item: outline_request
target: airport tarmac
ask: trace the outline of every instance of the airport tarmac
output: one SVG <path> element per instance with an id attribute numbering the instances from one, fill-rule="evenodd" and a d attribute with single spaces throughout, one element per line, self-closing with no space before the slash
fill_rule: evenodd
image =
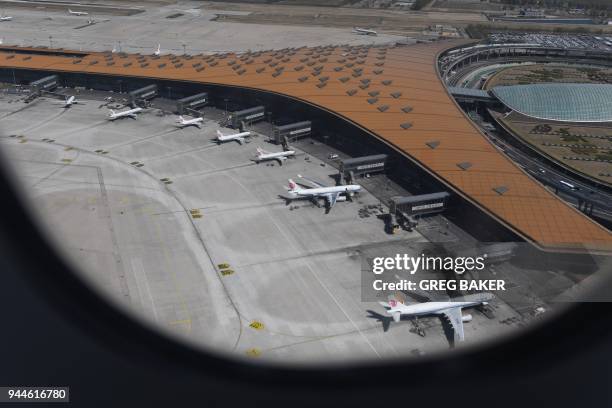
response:
<path id="1" fill-rule="evenodd" d="M 165 4 L 145 2 L 129 4 L 144 11 L 131 15 L 115 15 L 110 11 L 106 12 L 83 8 L 78 9 L 91 11 L 89 15 L 79 16 L 68 14 L 68 4 L 63 8 L 42 8 L 39 4 L 27 9 L 22 5 L 18 8 L 7 8 L 4 12 L 14 18 L 10 21 L 3 21 L 1 39 L 2 45 L 39 46 L 91 51 L 120 51 L 132 53 L 153 54 L 159 43 L 161 54 L 181 54 L 185 52 L 190 54 L 271 49 L 281 49 L 289 47 L 314 46 L 334 44 L 348 44 L 352 45 L 393 43 L 399 40 L 406 40 L 403 36 L 381 34 L 377 36 L 354 35 L 350 28 L 269 25 L 212 21 L 220 11 L 203 8 L 202 2 L 186 1 L 175 4 Z M 245 13 L 237 11 L 223 11 L 224 14 Z M 93 24 L 87 23 L 91 19 Z"/>
<path id="2" fill-rule="evenodd" d="M 338 202 L 329 214 L 307 201 L 287 203 L 278 196 L 286 191 L 287 178 L 302 174 L 332 185 L 333 168 L 298 148 L 297 158 L 288 160 L 284 165 L 251 162 L 257 145 L 276 152 L 280 147 L 267 144 L 265 135 L 259 135 L 243 146 L 236 143 L 216 144 L 212 140 L 219 125 L 207 115 L 202 128 L 175 128 L 176 116 L 150 108 L 135 119 L 109 121 L 101 101 L 81 98 L 84 103 L 63 110 L 59 100 L 39 97 L 27 106 L 14 95 L 0 94 L 0 150 L 14 167 L 17 181 L 31 198 L 32 208 L 62 252 L 77 266 L 78 273 L 98 292 L 120 305 L 125 310 L 164 332 L 206 349 L 276 362 L 329 363 L 404 357 L 450 349 L 439 317 L 420 318 L 427 337 L 418 336 L 410 320 L 393 323 L 385 332 L 379 316 L 385 310 L 375 302 L 361 302 L 361 253 L 391 253 L 427 239 L 417 231 L 386 234 L 380 219 L 359 217 L 360 207 L 381 204 L 367 189 L 352 202 Z M 466 341 L 455 346 L 462 349 L 495 338 L 524 324 L 523 317 L 505 303 L 497 299 L 492 302 L 493 318 L 471 309 L 473 320 L 465 325 Z"/>

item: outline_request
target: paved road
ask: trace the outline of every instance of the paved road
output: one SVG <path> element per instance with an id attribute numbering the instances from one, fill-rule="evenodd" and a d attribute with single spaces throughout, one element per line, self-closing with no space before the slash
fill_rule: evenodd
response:
<path id="1" fill-rule="evenodd" d="M 594 204 L 593 214 L 612 222 L 612 195 L 592 187 L 592 186 L 578 180 L 560 172 L 552 167 L 533 157 L 504 141 L 498 132 L 489 130 L 485 132 L 492 142 L 501 149 L 514 161 L 542 183 L 549 186 L 553 187 L 564 200 L 577 207 L 580 200 L 586 200 Z M 570 189 L 569 187 L 560 183 L 560 181 L 565 181 L 575 186 L 575 190 Z"/>

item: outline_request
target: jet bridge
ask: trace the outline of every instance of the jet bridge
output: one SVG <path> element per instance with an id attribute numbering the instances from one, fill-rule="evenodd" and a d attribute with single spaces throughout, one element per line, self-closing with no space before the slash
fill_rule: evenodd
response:
<path id="1" fill-rule="evenodd" d="M 274 142 L 278 144 L 285 144 L 291 141 L 294 141 L 300 138 L 310 136 L 311 134 L 312 125 L 311 121 L 303 121 L 299 122 L 280 126 L 274 126 Z"/>
<path id="2" fill-rule="evenodd" d="M 265 106 L 257 106 L 252 108 L 251 108 L 233 112 L 229 115 L 228 120 L 228 125 L 233 128 L 243 130 L 246 125 L 265 119 Z"/>
<path id="3" fill-rule="evenodd" d="M 177 100 L 176 109 L 178 114 L 195 114 L 199 115 L 198 109 L 208 104 L 209 100 L 208 93 L 203 92 Z"/>
<path id="4" fill-rule="evenodd" d="M 56 89 L 59 84 L 59 79 L 58 75 L 50 75 L 37 80 L 30 83 L 31 89 L 32 87 L 33 92 L 39 95 L 43 92 L 49 92 Z"/>
<path id="5" fill-rule="evenodd" d="M 446 209 L 447 203 L 451 195 L 447 192 L 439 192 L 435 193 L 411 196 L 392 197 L 389 202 L 389 209 L 391 228 L 398 226 L 402 226 L 410 230 L 418 224 L 416 219 L 420 216 L 433 214 L 442 212 Z"/>
<path id="6" fill-rule="evenodd" d="M 158 94 L 158 87 L 155 83 L 147 86 L 137 89 L 128 93 L 128 100 L 130 105 L 134 106 L 138 106 L 146 104 L 148 100 L 155 98 Z"/>
<path id="7" fill-rule="evenodd" d="M 349 185 L 353 182 L 356 176 L 363 176 L 367 174 L 372 174 L 386 171 L 385 170 L 386 163 L 388 156 L 385 154 L 376 154 L 378 155 L 373 155 L 347 159 L 341 161 L 339 171 L 340 179 L 344 179 Z"/>

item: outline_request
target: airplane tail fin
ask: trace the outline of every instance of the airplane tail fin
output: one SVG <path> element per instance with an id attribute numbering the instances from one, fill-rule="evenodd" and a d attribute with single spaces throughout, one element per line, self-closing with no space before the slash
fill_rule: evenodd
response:
<path id="1" fill-rule="evenodd" d="M 262 154 L 268 153 L 260 147 L 258 146 L 256 150 L 259 155 L 264 155 Z"/>
<path id="2" fill-rule="evenodd" d="M 115 111 L 112 109 L 110 109 L 110 113 L 113 115 L 115 115 Z"/>
<path id="3" fill-rule="evenodd" d="M 220 138 L 224 136 L 222 132 L 220 130 L 216 130 L 216 135 L 217 133 L 218 138 Z"/>
<path id="4" fill-rule="evenodd" d="M 399 311 L 392 311 L 392 309 L 396 308 L 399 302 L 392 298 L 390 298 L 388 302 L 379 302 L 379 304 L 383 306 L 386 310 L 389 315 L 391 315 L 392 318 L 394 322 L 399 322 L 401 319 L 401 312 Z"/>
<path id="5" fill-rule="evenodd" d="M 298 186 L 293 179 L 289 179 L 288 182 L 288 186 L 290 194 L 291 193 L 295 192 L 298 188 Z"/>
<path id="6" fill-rule="evenodd" d="M 183 119 L 182 115 L 179 115 L 179 121 L 182 122 L 184 121 L 184 117 Z"/>

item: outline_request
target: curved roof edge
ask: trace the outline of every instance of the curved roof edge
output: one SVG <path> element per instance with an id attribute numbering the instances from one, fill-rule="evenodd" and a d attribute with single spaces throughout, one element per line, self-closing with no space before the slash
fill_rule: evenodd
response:
<path id="1" fill-rule="evenodd" d="M 523 171 L 491 144 L 459 107 L 444 85 L 438 72 L 437 59 L 441 52 L 466 41 L 445 41 L 401 47 L 335 46 L 290 48 L 284 50 L 206 55 L 164 55 L 160 56 L 133 54 L 90 53 L 83 58 L 53 55 L 20 55 L 0 50 L 0 68 L 17 68 L 43 71 L 148 78 L 152 80 L 174 80 L 250 88 L 279 94 L 305 102 L 334 113 L 365 130 L 404 155 L 430 173 L 454 191 L 518 234 L 541 248 L 573 250 L 586 247 L 590 250 L 612 251 L 612 233 L 561 200 Z M 505 187 L 503 195 L 496 192 L 499 186 Z"/>

